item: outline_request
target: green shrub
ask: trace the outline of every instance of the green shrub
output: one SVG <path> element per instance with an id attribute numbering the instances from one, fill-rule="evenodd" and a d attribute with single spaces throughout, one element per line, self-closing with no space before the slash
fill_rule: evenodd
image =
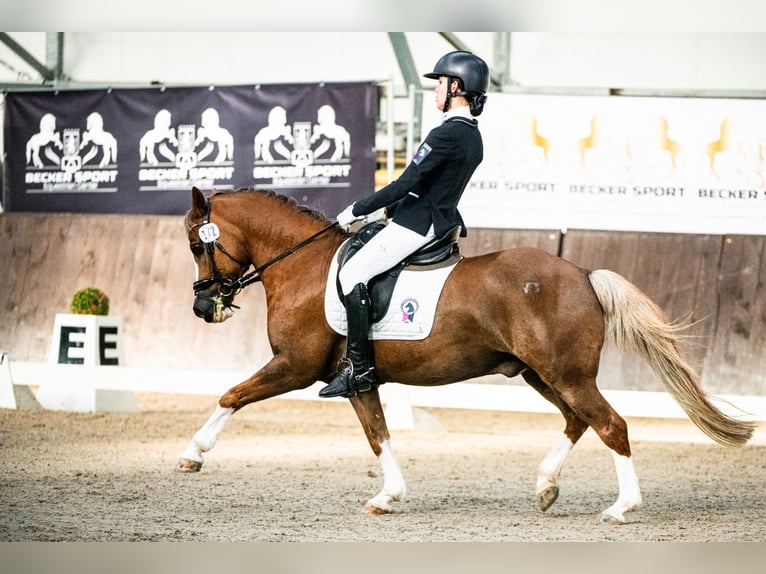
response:
<path id="1" fill-rule="evenodd" d="M 108 315 L 109 309 L 109 297 L 99 289 L 94 287 L 88 287 L 78 291 L 74 295 L 71 305 L 71 312 L 75 314 Z"/>

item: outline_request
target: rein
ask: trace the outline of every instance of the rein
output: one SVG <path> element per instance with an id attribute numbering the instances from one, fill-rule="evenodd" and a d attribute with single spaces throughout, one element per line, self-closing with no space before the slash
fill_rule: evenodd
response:
<path id="1" fill-rule="evenodd" d="M 211 240 L 207 241 L 200 236 L 205 249 L 210 257 L 214 276 L 193 282 L 193 289 L 196 294 L 217 282 L 219 286 L 219 295 L 226 296 L 240 291 L 247 286 L 262 281 L 261 275 L 264 270 L 306 246 L 331 229 L 337 226 L 338 222 L 332 222 L 306 239 L 283 252 L 252 271 L 235 279 L 223 277 L 216 266 L 214 254 L 214 247 L 218 248 L 222 253 L 244 268 L 247 264 L 241 262 L 226 251 L 217 239 L 217 235 Z M 208 198 L 206 212 L 202 222 L 198 225 L 201 229 L 210 224 L 211 203 Z M 192 249 L 202 247 L 199 242 L 192 245 Z"/>
<path id="2" fill-rule="evenodd" d="M 333 222 L 301 242 L 292 247 L 258 267 L 249 273 L 235 280 L 225 279 L 225 281 L 237 286 L 237 289 L 241 289 L 251 284 L 258 282 L 262 280 L 261 274 L 264 270 L 314 241 L 314 240 L 337 225 L 337 222 Z M 223 249 L 219 247 L 222 252 L 228 255 Z"/>

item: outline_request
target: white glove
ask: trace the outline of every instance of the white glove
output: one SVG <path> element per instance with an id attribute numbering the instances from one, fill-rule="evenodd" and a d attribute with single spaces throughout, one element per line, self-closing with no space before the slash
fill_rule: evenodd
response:
<path id="1" fill-rule="evenodd" d="M 387 215 L 385 206 L 365 216 L 364 219 L 365 223 L 371 223 L 381 221 L 386 219 Z"/>
<path id="2" fill-rule="evenodd" d="M 339 214 L 336 219 L 338 224 L 344 231 L 348 231 L 352 224 L 359 220 L 363 217 L 353 215 L 352 211 L 355 204 L 351 204 Z"/>

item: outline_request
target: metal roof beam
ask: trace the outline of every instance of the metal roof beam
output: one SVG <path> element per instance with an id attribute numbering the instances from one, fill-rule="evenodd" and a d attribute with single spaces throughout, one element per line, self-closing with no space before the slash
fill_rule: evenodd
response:
<path id="1" fill-rule="evenodd" d="M 46 82 L 52 81 L 56 77 L 54 70 L 52 70 L 38 60 L 22 46 L 17 42 L 6 32 L 0 32 L 0 42 L 5 44 L 26 63 L 38 72 Z"/>
<path id="2" fill-rule="evenodd" d="M 63 65 L 64 43 L 64 32 L 46 32 L 46 67 L 52 71 L 54 81 L 58 80 L 63 78 Z"/>
<path id="3" fill-rule="evenodd" d="M 404 32 L 389 32 L 388 35 L 406 85 L 408 86 L 412 85 L 418 88 L 422 87 L 421 80 L 416 67 Z"/>

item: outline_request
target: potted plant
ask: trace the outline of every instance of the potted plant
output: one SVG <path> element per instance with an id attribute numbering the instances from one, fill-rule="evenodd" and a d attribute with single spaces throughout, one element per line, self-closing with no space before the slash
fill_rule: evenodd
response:
<path id="1" fill-rule="evenodd" d="M 87 287 L 76 292 L 73 297 L 71 304 L 71 314 L 98 315 L 109 315 L 109 297 L 102 291 L 95 287 Z"/>

